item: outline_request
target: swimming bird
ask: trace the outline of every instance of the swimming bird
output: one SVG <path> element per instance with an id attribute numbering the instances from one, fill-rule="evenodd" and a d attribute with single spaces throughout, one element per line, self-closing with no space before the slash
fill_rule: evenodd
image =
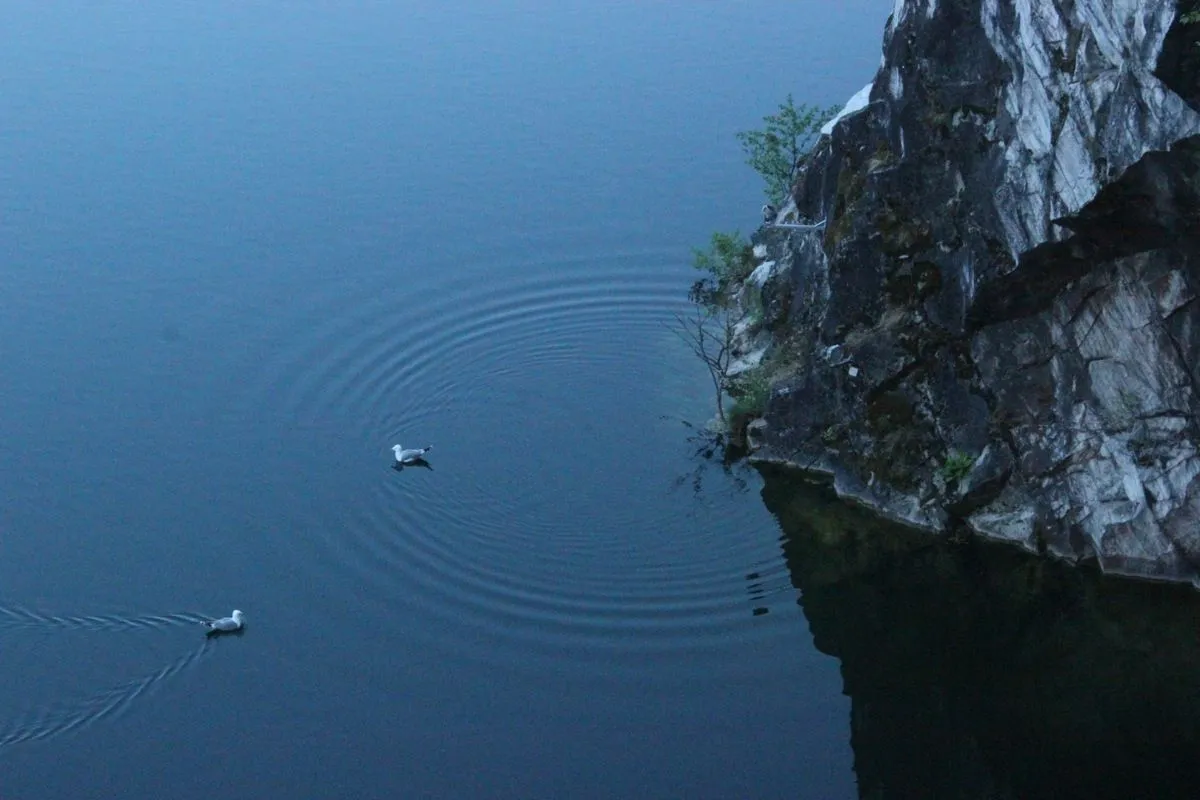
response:
<path id="1" fill-rule="evenodd" d="M 235 609 L 230 617 L 221 618 L 201 623 L 207 627 L 209 633 L 220 633 L 237 631 L 243 628 L 244 622 L 244 615 L 242 611 Z"/>
<path id="2" fill-rule="evenodd" d="M 397 444 L 392 447 L 395 454 L 396 461 L 400 464 L 406 464 L 413 463 L 423 458 L 424 454 L 431 450 L 433 446 L 427 446 L 423 448 L 411 449 L 404 449 L 401 445 Z"/>

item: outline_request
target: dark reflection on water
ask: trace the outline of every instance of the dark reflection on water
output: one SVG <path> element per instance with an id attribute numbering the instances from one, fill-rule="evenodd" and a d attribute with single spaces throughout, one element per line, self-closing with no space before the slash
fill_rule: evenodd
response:
<path id="1" fill-rule="evenodd" d="M 1044 561 L 1006 547 L 970 541 L 954 543 L 896 529 L 831 500 L 826 489 L 805 484 L 775 468 L 765 468 L 763 499 L 783 526 L 785 559 L 818 648 L 840 659 L 846 694 L 851 698 L 851 736 L 861 798 L 1074 798 L 1197 797 L 1200 779 L 1200 598 L 1191 589 L 1103 578 L 1095 572 Z"/>
<path id="2" fill-rule="evenodd" d="M 406 468 L 425 469 L 433 472 L 433 466 L 424 459 L 416 459 L 404 463 L 394 462 L 392 467 L 396 472 L 403 472 Z"/>
<path id="3" fill-rule="evenodd" d="M 696 498 L 719 491 L 731 492 L 737 494 L 746 492 L 750 489 L 749 476 L 754 472 L 745 459 L 745 452 L 731 446 L 724 433 L 711 430 L 704 424 L 699 425 L 685 420 L 676 420 L 690 432 L 686 438 L 687 445 L 691 450 L 692 467 L 688 472 L 678 475 L 671 484 L 672 491 L 687 486 Z M 677 421 L 664 415 L 662 421 Z"/>

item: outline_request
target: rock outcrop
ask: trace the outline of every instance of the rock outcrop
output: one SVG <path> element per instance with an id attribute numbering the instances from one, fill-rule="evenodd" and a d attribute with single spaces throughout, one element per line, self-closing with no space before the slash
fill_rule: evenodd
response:
<path id="1" fill-rule="evenodd" d="M 1096 560 L 1105 571 L 1200 583 L 1200 46 L 1200 25 L 1180 21 L 1200 0 L 1163 0 L 897 0 L 884 40 L 884 60 L 874 80 L 821 139 L 799 176 L 791 205 L 754 237 L 766 264 L 753 287 L 772 346 L 764 351 L 776 377 L 754 458 L 829 475 L 838 493 L 887 517 L 928 531 L 979 534 L 1071 560 Z"/>

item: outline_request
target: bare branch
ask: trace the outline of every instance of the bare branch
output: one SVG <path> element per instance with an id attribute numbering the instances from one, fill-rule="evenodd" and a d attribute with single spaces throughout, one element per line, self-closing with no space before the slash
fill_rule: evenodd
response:
<path id="1" fill-rule="evenodd" d="M 672 329 L 708 369 L 714 390 L 718 414 L 723 423 L 727 421 L 724 406 L 724 395 L 729 385 L 729 369 L 733 361 L 734 323 L 729 313 L 723 309 L 708 309 L 696 304 L 691 317 L 675 314 L 675 324 Z"/>

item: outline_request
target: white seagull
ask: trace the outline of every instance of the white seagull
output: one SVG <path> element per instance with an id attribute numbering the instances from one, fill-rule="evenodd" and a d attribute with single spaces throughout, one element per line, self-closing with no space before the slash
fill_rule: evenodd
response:
<path id="1" fill-rule="evenodd" d="M 401 445 L 397 444 L 392 447 L 396 461 L 400 464 L 410 464 L 421 459 L 425 454 L 432 449 L 432 446 L 427 446 L 423 448 L 411 449 L 404 449 Z"/>
<path id="2" fill-rule="evenodd" d="M 235 609 L 230 617 L 221 618 L 201 623 L 207 627 L 209 633 L 215 633 L 232 632 L 242 629 L 244 624 L 244 615 L 242 611 Z"/>

